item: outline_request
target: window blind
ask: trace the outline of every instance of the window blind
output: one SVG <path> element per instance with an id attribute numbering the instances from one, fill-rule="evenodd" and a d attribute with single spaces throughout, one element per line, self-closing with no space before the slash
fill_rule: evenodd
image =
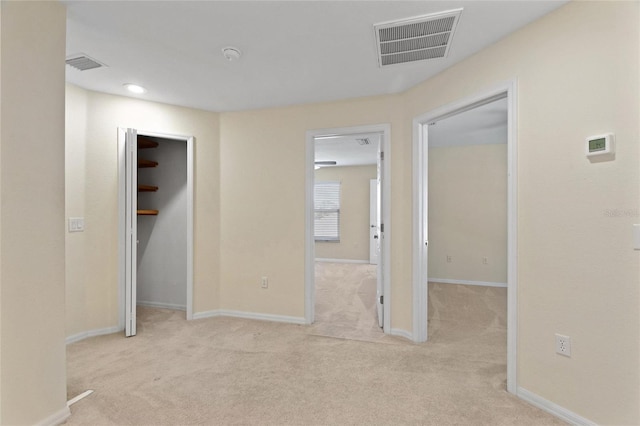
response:
<path id="1" fill-rule="evenodd" d="M 340 241 L 340 194 L 341 186 L 340 182 L 329 181 L 327 182 L 316 182 L 314 188 L 314 230 L 315 240 L 320 241 Z"/>

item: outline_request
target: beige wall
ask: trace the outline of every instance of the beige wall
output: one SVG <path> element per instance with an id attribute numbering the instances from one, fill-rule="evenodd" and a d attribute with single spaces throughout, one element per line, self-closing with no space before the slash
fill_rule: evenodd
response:
<path id="1" fill-rule="evenodd" d="M 608 211 L 637 212 L 640 203 L 638 190 L 639 174 L 639 2 L 573 2 L 408 92 L 404 98 L 407 113 L 410 117 L 473 94 L 507 79 L 516 78 L 518 90 L 518 331 L 518 385 L 599 424 L 640 424 L 639 281 L 640 263 L 632 245 L 632 224 L 639 221 L 636 213 L 611 216 Z M 584 156 L 585 137 L 609 131 L 616 133 L 616 161 L 592 164 Z M 572 358 L 567 358 L 554 354 L 554 333 L 570 335 L 573 343 Z M 611 341 L 620 343 L 613 352 L 608 345 Z"/>
<path id="2" fill-rule="evenodd" d="M 64 108 L 65 8 L 59 2 L 1 2 L 0 7 L 1 116 L 0 153 L 0 325 L 0 424 L 22 425 L 63 419 L 68 412 L 66 405 L 66 356 L 64 342 L 64 280 Z"/>
<path id="3" fill-rule="evenodd" d="M 132 127 L 141 130 L 195 137 L 194 230 L 194 313 L 218 308 L 219 276 L 219 187 L 219 131 L 218 114 L 214 113 L 87 91 L 67 84 L 67 157 L 66 180 L 69 185 L 66 202 L 66 209 L 69 216 L 85 217 L 85 233 L 67 233 L 67 337 L 83 332 L 118 326 L 118 183 L 117 127 Z"/>
<path id="4" fill-rule="evenodd" d="M 370 180 L 377 178 L 377 166 L 350 166 L 348 167 L 327 167 L 315 170 L 315 181 L 341 181 L 340 241 L 341 242 L 315 242 L 315 258 L 350 260 L 369 260 Z"/>
<path id="5" fill-rule="evenodd" d="M 429 257 L 428 274 L 430 279 L 460 280 L 499 283 L 507 283 L 507 144 L 480 144 L 474 145 L 430 148 L 428 154 L 428 215 Z M 451 256 L 451 262 L 447 262 L 447 256 Z M 488 263 L 482 263 L 485 256 Z"/>
<path id="6" fill-rule="evenodd" d="M 221 218 L 221 305 L 227 309 L 304 318 L 305 183 L 305 136 L 307 130 L 388 123 L 399 130 L 402 126 L 402 111 L 398 96 L 386 96 L 329 103 L 221 114 Z M 410 173 L 405 181 L 400 174 L 392 183 L 392 201 L 398 203 L 410 196 Z M 396 250 L 399 259 L 409 259 L 410 255 L 402 241 L 411 237 L 400 232 L 391 239 L 392 250 Z M 400 283 L 407 282 L 411 275 L 409 262 L 398 262 L 391 272 L 394 280 Z M 399 307 L 410 304 L 410 288 L 398 286 L 392 290 Z M 401 221 L 409 221 L 411 216 L 409 211 L 394 215 L 391 225 L 401 227 Z M 410 312 L 405 309 L 396 309 L 398 317 L 403 317 L 405 328 L 410 324 Z M 398 146 L 393 149 L 401 159 L 403 150 L 410 149 L 398 139 Z M 269 290 L 260 289 L 260 279 L 263 275 L 269 277 Z M 392 158 L 392 167 L 404 168 Z"/>

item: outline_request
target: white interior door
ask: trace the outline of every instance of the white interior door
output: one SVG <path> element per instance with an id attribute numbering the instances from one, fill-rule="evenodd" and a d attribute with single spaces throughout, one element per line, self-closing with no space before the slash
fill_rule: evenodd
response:
<path id="1" fill-rule="evenodd" d="M 379 230 L 378 209 L 378 183 L 376 179 L 372 179 L 370 182 L 370 260 L 370 264 L 377 266 L 380 252 L 380 242 L 378 230 Z"/>
<path id="2" fill-rule="evenodd" d="M 137 133 L 135 129 L 127 129 L 126 136 L 126 155 L 125 160 L 126 176 L 125 205 L 126 225 L 125 230 L 126 234 L 125 239 L 125 334 L 127 337 L 136 335 L 137 267 Z"/>
<path id="3" fill-rule="evenodd" d="M 378 147 L 377 167 L 376 192 L 376 220 L 377 244 L 378 261 L 377 274 L 377 305 L 378 321 L 379 327 L 384 328 L 384 297 L 383 264 L 384 266 L 383 257 L 385 255 L 384 251 L 380 250 L 380 246 L 384 237 L 384 225 L 381 220 L 382 216 L 382 207 L 383 203 L 382 194 L 382 180 L 384 165 L 384 153 L 382 149 L 383 144 L 382 141 L 383 136 L 382 135 Z"/>

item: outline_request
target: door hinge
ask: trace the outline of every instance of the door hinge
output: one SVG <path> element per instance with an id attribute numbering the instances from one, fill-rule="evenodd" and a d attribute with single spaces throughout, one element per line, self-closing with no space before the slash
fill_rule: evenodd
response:
<path id="1" fill-rule="evenodd" d="M 380 232 L 384 232 L 384 225 L 383 222 L 380 226 Z"/>
<path id="2" fill-rule="evenodd" d="M 379 302 L 382 306 L 384 303 L 384 295 L 380 295 L 379 298 Z"/>
<path id="3" fill-rule="evenodd" d="M 380 154 L 380 160 L 384 160 L 384 151 L 381 151 Z"/>

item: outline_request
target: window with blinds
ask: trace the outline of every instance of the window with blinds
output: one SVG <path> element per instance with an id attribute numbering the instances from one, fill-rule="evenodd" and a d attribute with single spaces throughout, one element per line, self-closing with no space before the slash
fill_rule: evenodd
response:
<path id="1" fill-rule="evenodd" d="M 316 182 L 314 188 L 314 235 L 316 241 L 331 241 L 340 242 L 340 198 L 341 182 Z"/>

